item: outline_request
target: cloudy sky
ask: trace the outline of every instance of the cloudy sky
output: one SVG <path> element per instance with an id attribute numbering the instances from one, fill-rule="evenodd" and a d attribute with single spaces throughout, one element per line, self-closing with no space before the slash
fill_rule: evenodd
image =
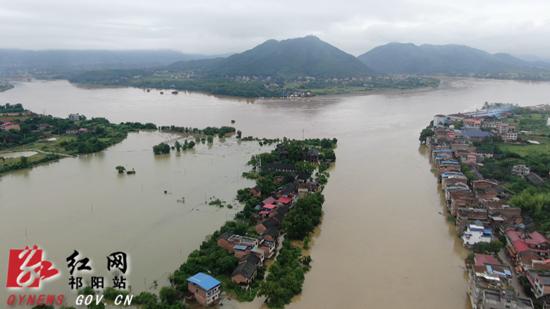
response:
<path id="1" fill-rule="evenodd" d="M 494 52 L 534 55 L 550 59 L 550 0 L 382 0 L 340 0 L 336 1 L 284 0 L 152 0 L 148 1 L 132 0 L 0 0 L 0 48 L 51 49 L 173 49 L 189 53 L 221 54 L 242 51 L 271 38 L 281 39 L 312 34 L 348 52 L 357 55 L 377 45 L 393 41 L 438 44 L 451 43 L 464 44 Z"/>

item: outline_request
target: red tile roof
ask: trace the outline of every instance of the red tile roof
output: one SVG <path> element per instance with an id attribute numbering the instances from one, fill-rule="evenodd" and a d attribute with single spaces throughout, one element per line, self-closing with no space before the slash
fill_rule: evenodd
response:
<path id="1" fill-rule="evenodd" d="M 543 235 L 536 231 L 531 233 L 530 232 L 529 237 L 531 239 L 526 239 L 526 242 L 529 244 L 538 245 L 543 244 L 548 242 L 548 241 Z"/>
<path id="2" fill-rule="evenodd" d="M 292 200 L 292 198 L 283 196 L 281 197 L 279 197 L 277 201 L 278 202 L 285 204 L 287 204 L 291 202 Z"/>
<path id="3" fill-rule="evenodd" d="M 277 206 L 273 204 L 267 204 L 263 206 L 262 207 L 262 208 L 269 209 L 275 209 Z"/>
<path id="4" fill-rule="evenodd" d="M 475 254 L 474 257 L 474 262 L 476 266 L 483 266 L 486 264 L 496 265 L 500 265 L 500 263 L 495 257 L 491 255 L 481 254 Z"/>
<path id="5" fill-rule="evenodd" d="M 518 240 L 523 240 L 527 245 L 531 246 L 535 246 L 543 244 L 548 242 L 548 241 L 545 236 L 536 231 L 528 234 L 523 237 L 525 235 L 523 235 L 519 232 L 515 230 L 507 230 L 506 233 L 507 237 L 509 238 L 512 243 Z"/>
<path id="6" fill-rule="evenodd" d="M 507 230 L 506 233 L 507 237 L 511 240 L 509 241 L 513 242 L 521 239 L 520 234 L 520 233 L 514 230 Z"/>
<path id="7" fill-rule="evenodd" d="M 520 239 L 513 241 L 512 244 L 516 252 L 518 253 L 529 250 L 529 248 L 527 244 L 522 240 Z"/>
<path id="8" fill-rule="evenodd" d="M 262 203 L 265 204 L 271 204 L 275 202 L 276 200 L 276 199 L 272 197 L 269 197 L 265 199 L 265 201 L 264 199 Z"/>

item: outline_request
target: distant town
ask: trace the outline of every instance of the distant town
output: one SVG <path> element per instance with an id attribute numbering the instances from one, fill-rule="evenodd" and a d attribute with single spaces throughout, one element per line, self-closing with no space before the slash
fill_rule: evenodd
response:
<path id="1" fill-rule="evenodd" d="M 447 208 L 448 220 L 455 224 L 457 233 L 465 247 L 472 250 L 466 261 L 468 277 L 468 294 L 472 308 L 546 308 L 550 303 L 550 241 L 547 236 L 550 231 L 550 186 L 549 182 L 550 156 L 548 150 L 550 146 L 550 106 L 519 107 L 511 104 L 486 104 L 482 109 L 473 112 L 444 115 L 435 115 L 430 125 L 421 132 L 420 141 L 429 148 L 433 171 L 437 175 Z"/>

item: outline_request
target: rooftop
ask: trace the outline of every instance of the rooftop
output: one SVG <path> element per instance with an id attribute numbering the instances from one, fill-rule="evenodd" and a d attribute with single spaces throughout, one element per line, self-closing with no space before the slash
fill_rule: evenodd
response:
<path id="1" fill-rule="evenodd" d="M 195 284 L 207 291 L 212 289 L 221 284 L 222 283 L 210 275 L 200 272 L 188 278 L 187 277 L 187 281 Z"/>
<path id="2" fill-rule="evenodd" d="M 468 138 L 485 138 L 490 136 L 493 135 L 489 132 L 478 129 L 472 128 L 464 128 L 466 129 L 462 129 L 462 135 Z"/>

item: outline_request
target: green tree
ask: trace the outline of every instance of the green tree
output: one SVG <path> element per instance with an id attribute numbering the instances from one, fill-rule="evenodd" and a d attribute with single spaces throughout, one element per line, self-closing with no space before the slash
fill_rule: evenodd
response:
<path id="1" fill-rule="evenodd" d="M 164 304 L 168 304 L 169 305 L 177 303 L 179 298 L 177 290 L 171 287 L 162 287 L 159 293 L 161 302 Z"/>
<path id="2" fill-rule="evenodd" d="M 143 305 L 147 308 L 149 307 L 153 308 L 153 306 L 157 305 L 158 301 L 158 297 L 155 294 L 147 292 L 141 292 L 141 293 L 137 295 L 134 299 L 135 304 Z"/>
<path id="3" fill-rule="evenodd" d="M 431 128 L 427 127 L 422 130 L 420 135 L 419 140 L 422 144 L 425 144 L 427 140 L 427 138 L 432 136 L 434 135 L 434 131 Z"/>
<path id="4" fill-rule="evenodd" d="M 124 166 L 119 166 L 121 165 L 117 166 L 116 167 L 115 169 L 118 171 L 119 174 L 123 174 L 126 170 Z"/>
<path id="5" fill-rule="evenodd" d="M 166 154 L 170 153 L 170 147 L 168 144 L 164 143 L 160 143 L 160 144 L 153 146 L 153 151 L 155 155 Z"/>

